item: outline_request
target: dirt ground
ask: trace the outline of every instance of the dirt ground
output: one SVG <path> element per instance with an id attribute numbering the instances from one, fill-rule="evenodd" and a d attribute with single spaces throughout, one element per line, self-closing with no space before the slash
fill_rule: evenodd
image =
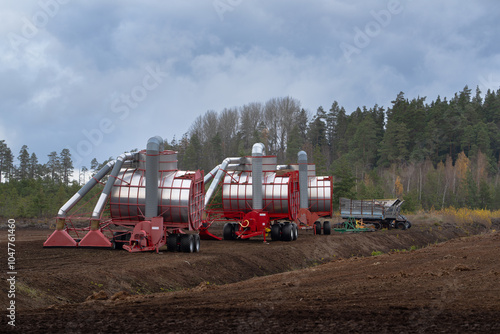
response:
<path id="1" fill-rule="evenodd" d="M 314 236 L 311 231 L 300 231 L 298 241 L 264 243 L 262 239 L 243 241 L 202 241 L 200 253 L 134 253 L 97 249 L 42 248 L 43 242 L 51 231 L 47 229 L 21 228 L 16 231 L 16 333 L 200 332 L 207 333 L 234 332 L 274 332 L 419 333 L 441 332 L 452 333 L 500 333 L 500 221 L 496 221 L 492 226 L 424 223 L 414 224 L 410 231 L 384 230 L 370 233 L 340 234 Z M 6 230 L 0 230 L 1 263 L 6 263 Z M 12 330 L 4 310 L 0 325 L 0 332 Z M 7 285 L 3 282 L 0 305 L 8 305 Z"/>

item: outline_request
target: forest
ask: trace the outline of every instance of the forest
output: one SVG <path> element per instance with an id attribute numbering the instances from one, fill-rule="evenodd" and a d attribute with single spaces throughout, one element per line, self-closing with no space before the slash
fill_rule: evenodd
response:
<path id="1" fill-rule="evenodd" d="M 187 170 L 201 169 L 209 171 L 226 157 L 250 155 L 252 145 L 257 142 L 265 143 L 267 155 L 276 155 L 280 164 L 295 163 L 300 150 L 306 151 L 310 161 L 316 164 L 317 175 L 334 175 L 334 208 L 340 197 L 363 199 L 400 197 L 405 200 L 403 210 L 407 212 L 454 207 L 474 208 L 500 210 L 500 90 L 488 90 L 483 96 L 478 87 L 474 93 L 466 86 L 448 100 L 439 96 L 433 101 L 427 101 L 426 97 L 406 98 L 403 92 L 399 93 L 387 109 L 378 106 L 358 108 L 349 114 L 336 100 L 328 109 L 321 106 L 313 113 L 303 109 L 299 100 L 292 97 L 273 98 L 265 102 L 254 102 L 238 107 L 226 108 L 219 112 L 210 110 L 195 119 L 187 132 L 180 138 L 167 141 L 167 148 L 178 152 L 179 169 Z M 96 173 L 104 163 L 93 159 L 90 168 L 82 167 L 76 176 L 69 149 L 50 153 L 45 164 L 40 163 L 35 153 L 30 154 L 27 146 L 23 146 L 16 158 L 4 140 L 0 140 L 0 217 L 54 217 L 61 205 L 79 189 L 83 180 Z"/>

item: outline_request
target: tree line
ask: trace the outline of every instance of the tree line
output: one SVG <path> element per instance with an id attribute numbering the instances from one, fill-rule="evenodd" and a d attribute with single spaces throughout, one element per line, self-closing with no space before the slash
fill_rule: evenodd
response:
<path id="1" fill-rule="evenodd" d="M 91 162 L 90 170 L 84 166 L 79 170 L 78 175 L 74 175 L 75 171 L 69 149 L 64 149 L 59 153 L 54 151 L 47 155 L 47 163 L 40 163 L 35 152 L 30 154 L 27 144 L 22 146 L 16 158 L 4 140 L 0 140 L 0 217 L 6 217 L 33 218 L 54 217 L 59 209 L 80 187 L 90 176 L 95 174 L 107 162 L 112 158 L 100 163 L 94 158 Z M 99 192 L 99 189 L 93 189 L 93 195 Z"/>
<path id="2" fill-rule="evenodd" d="M 298 150 L 306 150 L 310 160 L 316 164 L 317 175 L 334 175 L 334 205 L 338 204 L 338 198 L 344 196 L 361 199 L 399 197 L 404 198 L 406 210 L 440 208 L 449 206 L 500 209 L 500 91 L 488 90 L 483 97 L 478 87 L 474 93 L 466 86 L 449 100 L 438 96 L 434 101 L 426 102 L 426 97 L 407 99 L 401 91 L 386 110 L 378 105 L 369 108 L 365 106 L 358 108 L 350 114 L 335 100 L 327 111 L 321 105 L 312 115 L 301 107 L 300 101 L 291 97 L 273 98 L 264 103 L 254 102 L 240 107 L 225 109 L 220 112 L 209 111 L 195 119 L 187 133 L 178 141 L 174 139 L 170 144 L 170 148 L 179 151 L 179 162 L 183 169 L 200 169 L 209 170 L 228 156 L 250 155 L 252 145 L 256 142 L 264 142 L 268 155 L 276 155 L 279 161 L 285 163 L 296 162 Z"/>
<path id="3" fill-rule="evenodd" d="M 294 163 L 300 150 L 306 150 L 310 162 L 316 163 L 317 175 L 334 175 L 334 206 L 340 196 L 362 199 L 399 197 L 405 199 L 405 210 L 440 208 L 452 206 L 478 208 L 500 209 L 500 91 L 487 90 L 484 97 L 478 87 L 474 93 L 466 86 L 449 100 L 438 96 L 434 101 L 426 102 L 426 97 L 407 99 L 401 91 L 386 110 L 378 105 L 369 108 L 364 105 L 349 114 L 335 100 L 327 111 L 320 105 L 314 114 L 302 108 L 300 101 L 291 97 L 273 98 L 265 102 L 254 102 L 238 107 L 224 109 L 219 112 L 211 110 L 197 117 L 183 137 L 166 142 L 168 149 L 178 151 L 179 169 L 200 169 L 209 171 L 226 157 L 251 155 L 251 146 L 257 142 L 265 143 L 267 155 L 276 155 L 279 163 Z M 74 170 L 69 150 L 49 153 L 47 163 L 40 164 L 35 153 L 29 154 L 27 145 L 22 147 L 16 160 L 4 140 L 0 140 L 0 215 L 28 217 L 54 216 L 57 210 L 79 187 L 87 173 L 94 174 L 109 160 L 100 163 L 93 158 L 90 168 L 82 167 L 78 176 L 73 176 Z"/>

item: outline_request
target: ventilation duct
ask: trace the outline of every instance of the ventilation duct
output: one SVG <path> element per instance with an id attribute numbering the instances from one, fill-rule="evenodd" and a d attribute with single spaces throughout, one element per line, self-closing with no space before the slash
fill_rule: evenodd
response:
<path id="1" fill-rule="evenodd" d="M 263 176 L 262 160 L 263 160 L 265 146 L 261 143 L 257 143 L 253 145 L 252 152 L 252 206 L 253 210 L 263 210 L 263 198 L 262 194 Z"/>
<path id="2" fill-rule="evenodd" d="M 146 150 L 146 189 L 145 212 L 145 218 L 150 219 L 158 216 L 158 196 L 159 174 L 159 155 L 163 148 L 163 139 L 159 136 L 149 138 Z"/>
<path id="3" fill-rule="evenodd" d="M 308 202 L 308 166 L 307 153 L 304 151 L 300 151 L 298 154 L 299 176 L 300 201 L 300 209 L 306 209 L 309 207 Z"/>

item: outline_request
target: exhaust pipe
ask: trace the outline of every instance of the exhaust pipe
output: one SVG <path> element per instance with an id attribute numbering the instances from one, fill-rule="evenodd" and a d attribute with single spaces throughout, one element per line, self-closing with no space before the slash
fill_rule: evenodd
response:
<path id="1" fill-rule="evenodd" d="M 159 136 L 149 138 L 146 150 L 146 170 L 145 174 L 146 178 L 146 184 L 145 188 L 146 193 L 145 206 L 145 219 L 147 220 L 158 216 L 158 196 L 159 174 L 159 157 L 160 151 L 163 151 L 163 139 Z"/>
<path id="2" fill-rule="evenodd" d="M 252 206 L 253 210 L 263 210 L 263 196 L 262 192 L 263 176 L 262 160 L 264 155 L 264 151 L 265 147 L 263 143 L 257 143 L 253 145 L 252 152 Z"/>
<path id="3" fill-rule="evenodd" d="M 300 201 L 300 209 L 308 209 L 309 205 L 308 200 L 308 166 L 307 153 L 304 151 L 300 151 L 298 154 L 299 176 Z"/>

